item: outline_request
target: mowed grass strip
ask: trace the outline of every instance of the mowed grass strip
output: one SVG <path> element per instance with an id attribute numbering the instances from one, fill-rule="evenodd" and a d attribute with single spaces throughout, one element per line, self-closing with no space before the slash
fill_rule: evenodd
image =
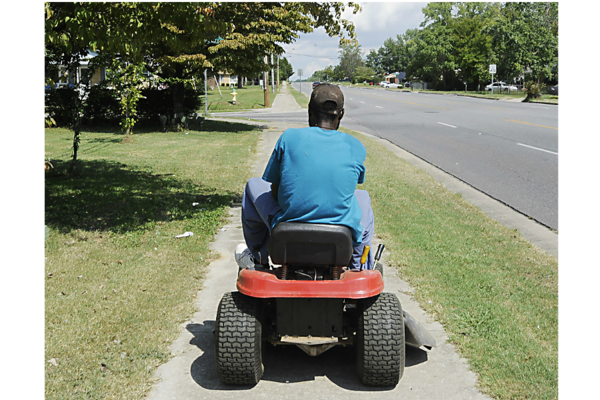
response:
<path id="1" fill-rule="evenodd" d="M 482 392 L 498 399 L 556 399 L 558 394 L 558 260 L 531 245 L 516 232 L 501 225 L 467 202 L 459 195 L 450 192 L 424 172 L 397 157 L 374 139 L 347 130 L 367 147 L 366 181 L 362 188 L 370 192 L 375 215 L 376 233 L 382 237 L 390 256 L 386 262 L 415 288 L 415 297 L 426 311 L 443 324 L 451 341 L 469 362 L 472 370 L 478 373 Z"/>
<path id="2" fill-rule="evenodd" d="M 303 94 L 297 89 L 293 86 L 291 82 L 288 85 L 289 91 L 292 95 L 296 101 L 299 106 L 303 108 L 308 108 L 308 105 L 310 100 L 307 96 Z M 312 82 L 303 82 L 302 85 L 308 85 L 312 88 Z"/>
<path id="3" fill-rule="evenodd" d="M 54 166 L 46 176 L 45 188 L 46 224 L 50 230 L 45 252 L 46 291 L 45 296 L 46 318 L 45 333 L 46 399 L 142 399 L 151 385 L 154 368 L 170 359 L 169 346 L 180 332 L 181 326 L 194 312 L 194 298 L 201 287 L 207 264 L 215 256 L 207 246 L 223 223 L 228 206 L 239 199 L 250 172 L 250 162 L 260 132 L 245 124 L 206 121 L 202 131 L 195 130 L 173 133 L 152 132 L 133 135 L 133 143 L 122 143 L 122 135 L 102 131 L 82 133 L 78 176 L 66 176 L 73 133 L 62 129 L 46 129 L 46 157 L 51 159 Z M 193 232 L 194 236 L 180 239 L 173 237 L 187 231 Z"/>
<path id="4" fill-rule="evenodd" d="M 249 109 L 264 108 L 264 91 L 260 86 L 252 85 L 241 88 L 224 86 L 220 87 L 220 93 L 217 87 L 213 90 L 208 89 L 207 96 L 208 112 L 234 112 Z M 270 85 L 269 90 L 269 106 L 271 106 L 278 93 L 278 89 L 273 93 Z M 232 103 L 233 97 L 231 94 L 234 88 L 237 94 L 235 106 Z M 204 95 L 200 95 L 203 103 L 200 113 L 204 113 Z"/>

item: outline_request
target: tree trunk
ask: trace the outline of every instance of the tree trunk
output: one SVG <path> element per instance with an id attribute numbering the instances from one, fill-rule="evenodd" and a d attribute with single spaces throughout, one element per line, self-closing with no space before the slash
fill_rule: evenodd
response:
<path id="1" fill-rule="evenodd" d="M 175 84 L 171 85 L 173 100 L 173 114 L 175 115 L 179 114 L 183 114 L 184 110 L 183 103 L 184 105 L 184 83 L 180 82 Z"/>
<path id="2" fill-rule="evenodd" d="M 240 75 L 238 75 L 238 80 L 237 85 L 238 89 L 244 88 L 243 87 L 243 77 Z"/>

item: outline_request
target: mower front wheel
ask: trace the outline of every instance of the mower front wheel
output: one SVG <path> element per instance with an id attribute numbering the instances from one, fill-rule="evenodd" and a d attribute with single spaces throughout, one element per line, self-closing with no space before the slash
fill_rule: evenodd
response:
<path id="1" fill-rule="evenodd" d="M 262 329 L 259 314 L 259 305 L 258 300 L 238 292 L 231 292 L 224 295 L 218 307 L 215 331 L 215 356 L 218 373 L 223 383 L 234 385 L 257 384 L 263 375 L 264 368 L 262 363 L 261 336 Z"/>
<path id="2" fill-rule="evenodd" d="M 393 386 L 397 384 L 403 375 L 405 360 L 404 320 L 401 305 L 396 295 L 392 293 L 383 293 L 372 298 L 362 300 L 360 304 L 357 330 L 357 372 L 361 380 L 365 385 L 376 386 Z"/>

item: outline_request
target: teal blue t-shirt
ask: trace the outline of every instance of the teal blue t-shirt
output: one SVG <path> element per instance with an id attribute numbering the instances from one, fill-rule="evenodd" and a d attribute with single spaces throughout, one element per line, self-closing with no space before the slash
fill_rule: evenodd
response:
<path id="1" fill-rule="evenodd" d="M 361 210 L 354 194 L 357 184 L 364 183 L 366 150 L 363 144 L 354 137 L 335 130 L 326 130 L 316 127 L 295 129 L 287 129 L 280 137 L 276 144 L 262 179 L 275 184 L 279 184 L 278 201 L 283 210 L 274 216 L 271 222 L 273 227 L 279 222 L 304 222 L 345 225 L 352 230 L 354 246 L 358 246 L 362 241 Z"/>

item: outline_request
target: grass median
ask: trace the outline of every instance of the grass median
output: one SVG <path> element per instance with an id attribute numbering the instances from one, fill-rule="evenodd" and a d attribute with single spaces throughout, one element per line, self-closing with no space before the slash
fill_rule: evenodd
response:
<path id="1" fill-rule="evenodd" d="M 303 94 L 290 83 L 289 82 L 288 87 L 289 89 L 290 87 L 290 92 L 300 107 L 305 108 L 307 109 L 310 100 L 309 97 Z M 312 85 L 312 83 L 302 83 L 308 85 Z"/>
<path id="2" fill-rule="evenodd" d="M 150 387 L 154 368 L 168 360 L 170 345 L 179 334 L 181 324 L 194 313 L 194 298 L 201 287 L 206 267 L 214 255 L 207 246 L 223 223 L 228 206 L 239 199 L 250 171 L 250 156 L 255 151 L 260 132 L 247 125 L 209 120 L 204 123 L 203 129 L 174 133 L 152 132 L 133 135 L 133 143 L 122 143 L 122 135 L 100 130 L 82 132 L 78 175 L 69 177 L 65 173 L 69 160 L 72 132 L 61 129 L 46 129 L 46 155 L 55 167 L 46 174 L 45 190 L 46 224 L 50 229 L 45 248 L 46 291 L 45 296 L 46 399 L 141 399 Z M 188 231 L 194 236 L 178 239 L 173 237 Z"/>
<path id="3" fill-rule="evenodd" d="M 415 297 L 424 309 L 444 326 L 451 342 L 468 361 L 478 375 L 482 392 L 498 399 L 554 399 L 558 397 L 558 266 L 555 258 L 534 247 L 516 232 L 501 225 L 467 202 L 460 195 L 451 193 L 427 174 L 394 155 L 374 139 L 348 131 L 355 135 L 367 148 L 367 176 L 363 189 L 369 190 L 376 219 L 376 232 L 382 239 L 390 253 L 388 265 L 399 270 L 401 277 L 411 283 L 415 290 Z"/>

